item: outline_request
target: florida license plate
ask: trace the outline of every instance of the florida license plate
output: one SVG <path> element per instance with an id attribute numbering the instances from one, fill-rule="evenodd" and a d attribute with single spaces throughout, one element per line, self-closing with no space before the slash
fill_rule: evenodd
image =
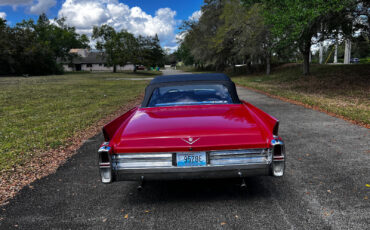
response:
<path id="1" fill-rule="evenodd" d="M 207 152 L 192 152 L 190 153 L 177 153 L 177 166 L 181 167 L 190 166 L 204 166 L 207 164 L 206 153 Z"/>

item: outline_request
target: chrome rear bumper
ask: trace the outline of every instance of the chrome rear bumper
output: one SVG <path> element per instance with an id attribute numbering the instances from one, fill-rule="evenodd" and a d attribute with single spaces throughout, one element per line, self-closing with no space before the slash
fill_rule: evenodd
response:
<path id="1" fill-rule="evenodd" d="M 285 168 L 285 151 L 283 142 L 277 139 L 272 141 L 272 149 L 250 149 L 236 150 L 214 151 L 207 151 L 207 164 L 203 166 L 179 167 L 177 165 L 175 152 L 155 153 L 110 154 L 104 146 L 99 151 L 99 165 L 103 183 L 108 183 L 114 180 L 144 180 L 167 180 L 188 179 L 221 178 L 246 177 L 251 176 L 265 175 L 282 176 Z"/>
<path id="2" fill-rule="evenodd" d="M 231 178 L 243 176 L 243 177 L 263 175 L 270 175 L 270 165 L 252 165 L 244 165 L 222 166 L 213 166 L 191 167 L 173 167 L 157 168 L 123 169 L 114 171 L 116 180 L 140 180 L 143 178 L 146 180 L 168 180 L 191 179 L 200 179 L 223 178 Z"/>

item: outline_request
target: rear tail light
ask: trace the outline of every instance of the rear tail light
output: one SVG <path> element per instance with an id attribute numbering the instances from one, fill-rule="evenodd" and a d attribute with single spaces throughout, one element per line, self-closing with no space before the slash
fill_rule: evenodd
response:
<path id="1" fill-rule="evenodd" d="M 285 148 L 284 143 L 280 140 L 274 140 L 272 141 L 273 149 L 273 154 L 272 171 L 272 175 L 278 177 L 283 176 L 285 168 Z"/>
<path id="2" fill-rule="evenodd" d="M 99 168 L 101 177 L 101 181 L 104 183 L 110 183 L 113 181 L 112 166 L 111 161 L 111 157 L 108 150 L 109 149 L 101 147 L 98 153 L 99 155 Z M 106 151 L 107 149 L 108 151 Z"/>

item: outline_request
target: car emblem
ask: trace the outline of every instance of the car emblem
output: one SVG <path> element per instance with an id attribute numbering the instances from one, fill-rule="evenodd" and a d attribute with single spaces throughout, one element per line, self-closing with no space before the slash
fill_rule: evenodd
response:
<path id="1" fill-rule="evenodd" d="M 200 139 L 200 138 L 195 139 L 191 137 L 190 137 L 186 139 L 182 138 L 182 140 L 191 145 Z"/>

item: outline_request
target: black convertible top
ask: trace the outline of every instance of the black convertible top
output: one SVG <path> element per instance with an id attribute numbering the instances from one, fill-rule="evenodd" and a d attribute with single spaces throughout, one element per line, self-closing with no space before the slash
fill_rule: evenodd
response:
<path id="1" fill-rule="evenodd" d="M 171 75 L 159 76 L 153 79 L 146 88 L 145 95 L 144 99 L 142 103 L 142 107 L 147 107 L 152 94 L 155 89 L 160 87 L 174 85 L 202 84 L 221 84 L 228 88 L 228 90 L 233 100 L 233 103 L 240 103 L 240 101 L 237 94 L 235 85 L 227 75 L 220 73 L 208 73 L 206 74 L 191 74 Z"/>
<path id="2" fill-rule="evenodd" d="M 206 81 L 224 81 L 231 82 L 231 80 L 227 75 L 220 73 L 208 73 L 204 74 L 191 74 L 171 75 L 159 76 L 153 79 L 150 83 L 151 84 L 167 83 L 176 82 L 188 82 L 193 81 L 191 82 Z"/>

